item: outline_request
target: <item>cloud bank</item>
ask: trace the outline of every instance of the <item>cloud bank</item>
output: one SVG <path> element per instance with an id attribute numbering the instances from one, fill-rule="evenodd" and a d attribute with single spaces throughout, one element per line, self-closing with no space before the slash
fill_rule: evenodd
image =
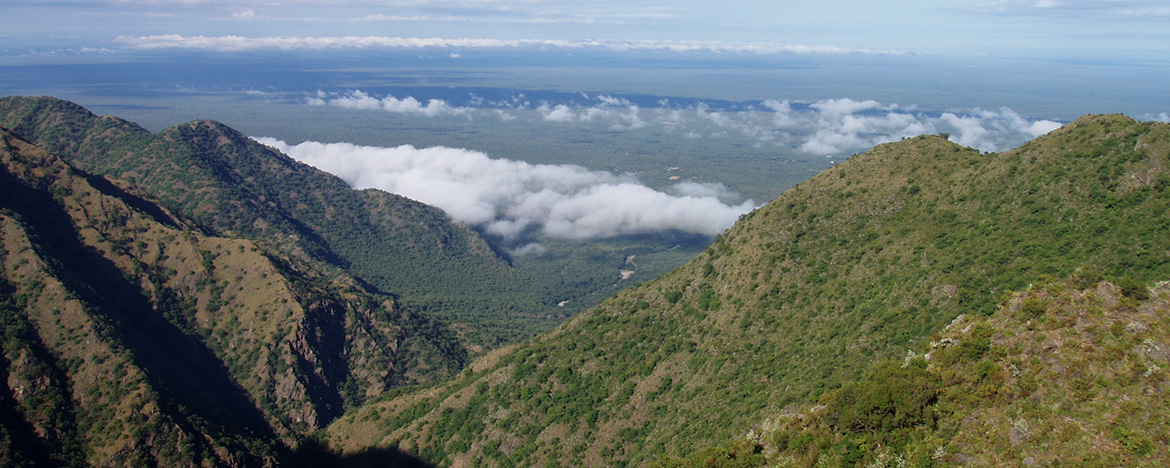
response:
<path id="1" fill-rule="evenodd" d="M 300 161 L 339 176 L 354 188 L 378 188 L 439 207 L 460 222 L 482 228 L 486 232 L 514 241 L 537 229 L 549 236 L 568 239 L 591 239 L 674 230 L 712 236 L 726 230 L 742 215 L 757 207 L 751 200 L 735 205 L 724 201 L 736 197 L 721 184 L 684 183 L 675 185 L 666 192 L 649 188 L 630 175 L 616 175 L 572 165 L 536 165 L 518 161 L 489 158 L 486 154 L 465 149 L 438 147 L 420 149 L 409 145 L 390 148 L 337 143 L 306 142 L 294 145 L 270 138 L 255 138 L 259 142 L 277 149 Z"/>

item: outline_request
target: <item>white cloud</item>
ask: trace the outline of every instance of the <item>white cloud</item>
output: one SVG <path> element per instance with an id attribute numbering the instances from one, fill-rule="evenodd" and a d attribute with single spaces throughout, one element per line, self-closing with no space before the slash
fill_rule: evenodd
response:
<path id="1" fill-rule="evenodd" d="M 519 47 L 527 45 L 572 46 L 570 42 L 553 40 L 544 41 L 534 40 L 411 38 L 369 36 L 313 37 L 276 37 L 206 36 L 156 35 L 135 37 L 129 36 L 117 37 L 118 41 L 136 49 L 154 50 L 159 49 L 188 49 L 222 51 L 239 51 L 261 49 L 300 50 L 313 50 L 347 48 L 423 48 L 428 47 L 445 48 L 452 47 L 477 48 Z"/>
<path id="2" fill-rule="evenodd" d="M 442 208 L 455 219 L 508 239 L 516 239 L 533 227 L 557 238 L 586 239 L 674 230 L 703 235 L 715 235 L 727 229 L 743 214 L 756 208 L 752 200 L 735 205 L 722 201 L 735 195 L 720 184 L 683 183 L 672 187 L 668 193 L 649 188 L 630 175 L 616 175 L 572 165 L 535 165 L 524 162 L 490 158 L 484 153 L 463 149 L 440 147 L 420 149 L 410 146 L 387 148 L 338 143 L 305 142 L 294 146 L 269 138 L 256 138 L 259 142 L 273 147 L 298 160 L 339 176 L 354 188 L 378 188 Z"/>
<path id="3" fill-rule="evenodd" d="M 558 124 L 576 124 L 628 131 L 652 126 L 685 139 L 716 138 L 740 138 L 750 140 L 755 148 L 769 145 L 817 155 L 838 155 L 864 151 L 876 145 L 923 134 L 947 132 L 956 143 L 986 151 L 1000 151 L 1011 148 L 1060 127 L 1061 123 L 1049 120 L 1028 120 L 1007 107 L 994 111 L 975 109 L 964 112 L 949 112 L 935 114 L 919 111 L 916 107 L 882 103 L 874 100 L 830 99 L 807 103 L 771 99 L 763 101 L 753 110 L 717 110 L 702 102 L 686 107 L 643 109 L 624 98 L 605 95 L 583 96 L 589 102 L 585 104 L 542 102 L 534 108 L 521 96 L 489 102 L 473 94 L 469 102 L 473 107 L 455 107 L 441 100 L 431 100 L 425 106 L 413 97 L 377 99 L 358 90 L 339 94 L 320 93 L 308 99 L 309 104 L 431 115 L 462 114 L 483 111 L 481 107 L 498 107 L 487 111 L 503 120 L 517 120 L 517 113 L 534 110 L 540 121 Z M 658 105 L 670 106 L 674 104 L 663 99 Z M 1161 116 L 1151 116 L 1146 120 L 1159 120 Z"/>
<path id="4" fill-rule="evenodd" d="M 922 134 L 948 132 L 956 143 L 986 151 L 1002 151 L 1061 127 L 1060 123 L 1048 120 L 1029 121 L 1010 109 L 1002 107 L 998 112 L 978 109 L 962 114 L 950 112 L 935 116 L 894 105 L 885 105 L 876 101 L 856 101 L 846 98 L 819 101 L 808 105 L 810 111 L 796 111 L 788 101 L 764 101 L 763 106 L 774 111 L 771 123 L 775 131 L 783 132 L 781 140 L 797 146 L 804 152 L 814 154 L 840 154 L 865 150 L 876 145 Z M 754 131 L 760 138 L 775 135 L 765 129 Z"/>
<path id="5" fill-rule="evenodd" d="M 538 110 L 543 116 L 544 120 L 556 122 L 570 122 L 578 120 L 576 113 L 567 105 L 561 104 L 553 108 L 549 108 L 547 104 L 543 104 Z"/>
<path id="6" fill-rule="evenodd" d="M 538 243 L 532 242 L 510 251 L 511 254 L 516 256 L 533 255 L 539 255 L 544 253 L 548 250 Z"/>
<path id="7" fill-rule="evenodd" d="M 1016 15 L 1049 15 L 1090 17 L 1096 19 L 1144 18 L 1158 20 L 1170 15 L 1170 7 L 1165 6 L 1164 2 L 1156 0 L 999 0 L 972 7 L 968 10 L 978 13 Z"/>
<path id="8" fill-rule="evenodd" d="M 430 99 L 425 106 L 415 98 L 410 96 L 400 99 L 393 96 L 386 96 L 381 99 L 375 98 L 359 90 L 355 90 L 341 95 L 327 93 L 319 91 L 317 96 L 308 98 L 307 102 L 311 105 L 318 106 L 330 106 L 355 109 L 380 110 L 398 113 L 416 113 L 431 116 L 446 114 L 461 114 L 467 112 L 467 108 L 451 106 L 442 99 Z"/>
<path id="9" fill-rule="evenodd" d="M 1031 123 L 1024 132 L 1036 137 L 1046 134 L 1061 127 L 1063 124 L 1054 121 L 1046 120 L 1042 120 Z"/>
<path id="10" fill-rule="evenodd" d="M 838 154 L 855 150 L 862 150 L 879 144 L 934 131 L 930 121 L 924 122 L 914 115 L 890 110 L 882 114 L 884 109 L 891 109 L 897 106 L 883 106 L 879 103 L 871 100 L 859 102 L 847 99 L 818 101 L 809 106 L 816 111 L 810 116 L 789 113 L 784 116 L 793 119 L 794 124 L 799 126 L 805 120 L 804 126 L 811 125 L 813 134 L 800 145 L 800 149 L 808 153 L 821 154 Z M 857 114 L 878 109 L 878 114 Z"/>
<path id="11" fill-rule="evenodd" d="M 732 123 L 731 119 L 726 115 L 718 111 L 712 112 L 706 104 L 700 102 L 696 108 L 696 113 L 701 117 L 708 120 L 718 127 L 725 127 L 731 125 Z"/>
<path id="12" fill-rule="evenodd" d="M 809 107 L 817 109 L 826 114 L 833 115 L 843 115 L 871 109 L 882 108 L 881 104 L 873 100 L 868 100 L 859 102 L 846 98 L 842 99 L 832 99 L 816 102 Z"/>
<path id="13" fill-rule="evenodd" d="M 358 21 L 382 21 L 413 22 L 436 21 L 471 23 L 507 23 L 530 24 L 554 24 L 565 23 L 594 24 L 599 22 L 610 23 L 623 23 L 624 19 L 616 18 L 608 19 L 602 18 L 576 17 L 520 16 L 511 15 L 503 17 L 494 16 L 490 17 L 462 16 L 407 16 L 376 14 L 369 14 L 353 20 Z M 634 19 L 644 19 L 653 17 L 646 15 Z"/>
<path id="14" fill-rule="evenodd" d="M 637 41 L 605 40 L 572 41 L 566 40 L 522 39 L 516 40 L 456 38 L 414 38 L 371 36 L 296 37 L 286 36 L 248 37 L 231 35 L 225 36 L 186 36 L 173 34 L 145 36 L 121 36 L 115 39 L 131 48 L 144 50 L 187 49 L 231 52 L 260 49 L 301 50 L 314 50 L 348 48 L 494 48 L 550 47 L 572 49 L 593 49 L 615 51 L 641 51 L 743 53 L 766 54 L 788 53 L 793 54 L 825 54 L 906 55 L 903 51 L 765 43 L 735 43 L 712 41 L 641 40 Z"/>
<path id="15" fill-rule="evenodd" d="M 542 116 L 543 120 L 553 122 L 577 122 L 606 121 L 611 122 L 610 128 L 617 130 L 625 130 L 641 128 L 648 124 L 640 117 L 640 107 L 631 104 L 628 100 L 605 95 L 594 98 L 601 103 L 593 106 L 580 106 L 572 107 L 565 104 L 558 104 L 552 107 L 547 103 L 543 103 L 535 109 Z"/>
<path id="16" fill-rule="evenodd" d="M 727 187 L 720 183 L 701 183 L 688 181 L 676 184 L 670 188 L 670 191 L 680 196 L 701 197 L 724 199 L 735 198 L 737 195 L 729 190 Z"/>

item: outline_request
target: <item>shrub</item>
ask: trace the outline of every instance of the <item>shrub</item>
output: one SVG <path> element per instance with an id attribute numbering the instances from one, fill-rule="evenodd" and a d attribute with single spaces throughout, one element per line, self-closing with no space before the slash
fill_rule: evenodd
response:
<path id="1" fill-rule="evenodd" d="M 1124 296 L 1138 300 L 1149 300 L 1149 292 L 1146 285 L 1138 281 L 1131 278 L 1124 278 L 1119 280 L 1116 285 L 1120 288 Z"/>
<path id="2" fill-rule="evenodd" d="M 704 288 L 700 293 L 698 299 L 698 307 L 700 310 L 707 311 L 719 309 L 721 306 L 721 302 L 718 298 L 713 290 L 709 288 Z"/>
<path id="3" fill-rule="evenodd" d="M 1046 308 L 1044 304 L 1040 299 L 1033 297 L 1027 297 L 1022 304 L 1022 311 L 1029 317 L 1035 318 L 1044 315 L 1046 311 Z"/>
<path id="4" fill-rule="evenodd" d="M 902 428 L 908 428 L 933 421 L 933 405 L 936 401 L 940 384 L 935 376 L 927 371 L 925 359 L 915 359 L 904 365 L 895 361 L 881 362 L 873 368 L 859 381 L 847 383 L 839 389 L 826 393 L 822 400 L 825 405 L 828 423 L 838 429 L 853 433 L 863 432 L 886 433 Z"/>

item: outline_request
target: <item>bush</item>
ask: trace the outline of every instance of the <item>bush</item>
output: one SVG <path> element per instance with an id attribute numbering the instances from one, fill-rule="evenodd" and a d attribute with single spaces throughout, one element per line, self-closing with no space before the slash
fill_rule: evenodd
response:
<path id="1" fill-rule="evenodd" d="M 1124 296 L 1138 300 L 1149 300 L 1149 294 L 1148 287 L 1144 284 L 1131 278 L 1124 278 L 1115 283 L 1121 290 Z"/>
<path id="2" fill-rule="evenodd" d="M 1040 299 L 1033 297 L 1027 297 L 1022 304 L 1022 311 L 1029 317 L 1034 318 L 1039 317 L 1045 314 L 1046 310 L 1044 303 Z"/>
<path id="3" fill-rule="evenodd" d="M 698 299 L 698 307 L 700 310 L 707 311 L 716 310 L 721 307 L 721 302 L 718 298 L 713 290 L 709 288 L 701 289 Z"/>
<path id="4" fill-rule="evenodd" d="M 1101 272 L 1092 268 L 1080 268 L 1070 277 L 1070 282 L 1072 286 L 1078 289 L 1085 289 L 1095 286 L 1100 282 L 1104 280 L 1104 278 Z"/>
<path id="5" fill-rule="evenodd" d="M 933 422 L 933 405 L 936 401 L 940 384 L 935 376 L 927 371 L 925 361 L 917 358 L 904 366 L 897 361 L 886 361 L 875 366 L 859 381 L 847 383 L 839 389 L 826 393 L 822 400 L 826 407 L 827 421 L 837 429 L 852 433 L 866 432 L 887 434 L 897 429 L 913 427 L 922 424 Z"/>

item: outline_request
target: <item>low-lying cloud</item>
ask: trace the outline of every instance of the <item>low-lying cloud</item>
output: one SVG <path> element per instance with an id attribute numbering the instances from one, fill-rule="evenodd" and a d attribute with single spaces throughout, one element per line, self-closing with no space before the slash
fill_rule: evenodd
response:
<path id="1" fill-rule="evenodd" d="M 856 101 L 849 99 L 822 100 L 809 105 L 810 111 L 795 111 L 788 102 L 765 101 L 765 106 L 774 111 L 773 124 L 788 137 L 796 137 L 800 151 L 815 154 L 837 154 L 864 150 L 876 145 L 914 136 L 933 133 L 949 133 L 951 140 L 959 144 L 987 151 L 999 151 L 1010 148 L 1060 127 L 1060 123 L 1047 120 L 1029 121 L 1010 109 L 1002 107 L 998 112 L 976 109 L 964 114 L 950 112 L 934 115 L 912 109 L 901 109 L 896 105 L 884 105 L 875 101 Z"/>
<path id="2" fill-rule="evenodd" d="M 469 108 L 452 107 L 446 101 L 439 99 L 429 99 L 425 105 L 410 95 L 400 99 L 393 96 L 386 96 L 380 99 L 375 98 L 359 90 L 355 90 L 341 95 L 331 94 L 319 91 L 317 96 L 308 98 L 308 104 L 314 106 L 330 106 L 354 109 L 371 109 L 397 113 L 414 113 L 429 116 L 466 113 Z"/>
<path id="3" fill-rule="evenodd" d="M 642 184 L 632 175 L 593 171 L 574 165 L 550 165 L 491 158 L 482 152 L 446 147 L 418 148 L 409 145 L 390 148 L 338 143 L 306 142 L 294 145 L 270 138 L 255 138 L 260 142 L 275 148 L 302 162 L 339 176 L 354 188 L 377 188 L 439 207 L 459 221 L 514 242 L 537 229 L 552 237 L 571 239 L 590 239 L 668 231 L 675 231 L 712 236 L 729 228 L 738 218 L 757 206 L 750 200 L 734 205 L 737 196 L 721 184 L 688 182 L 675 185 L 666 191 L 655 190 Z"/>
<path id="4" fill-rule="evenodd" d="M 1011 148 L 1060 127 L 1061 123 L 1048 120 L 1027 120 L 1007 107 L 994 111 L 976 109 L 963 113 L 950 112 L 930 113 L 871 100 L 859 101 L 846 98 L 822 100 L 810 103 L 802 102 L 767 100 L 743 110 L 730 111 L 713 109 L 701 102 L 687 107 L 670 107 L 668 102 L 658 109 L 643 110 L 635 106 L 621 107 L 605 103 L 574 108 L 561 105 L 553 108 L 557 115 L 591 117 L 553 119 L 546 110 L 545 120 L 564 122 L 603 121 L 609 117 L 613 128 L 639 128 L 656 124 L 687 139 L 724 138 L 732 134 L 754 141 L 757 146 L 773 145 L 808 154 L 837 155 L 866 150 L 876 145 L 924 134 L 950 133 L 952 142 L 986 151 L 999 151 Z M 639 122 L 635 127 L 627 122 Z"/>
<path id="5" fill-rule="evenodd" d="M 595 98 L 601 103 L 593 106 L 570 106 L 562 103 L 552 107 L 547 103 L 542 103 L 536 110 L 546 121 L 559 122 L 580 122 L 603 121 L 611 122 L 610 128 L 620 130 L 641 128 L 647 125 L 639 116 L 640 108 L 627 100 L 604 95 Z"/>

